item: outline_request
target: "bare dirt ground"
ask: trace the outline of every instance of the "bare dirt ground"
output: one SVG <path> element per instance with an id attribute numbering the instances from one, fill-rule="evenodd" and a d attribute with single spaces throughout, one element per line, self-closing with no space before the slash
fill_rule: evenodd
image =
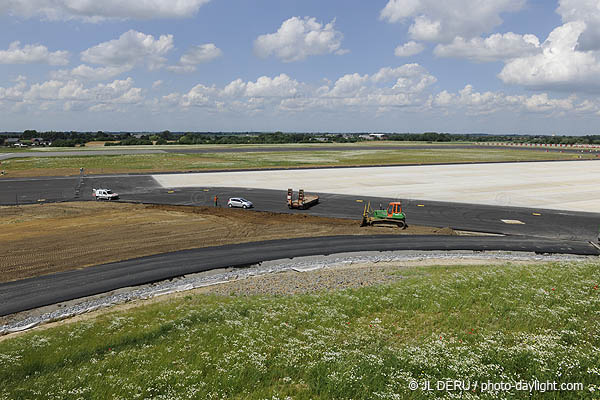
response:
<path id="1" fill-rule="evenodd" d="M 371 227 L 360 228 L 358 221 L 301 215 L 295 215 L 204 207 L 143 205 L 116 203 L 76 202 L 72 203 L 43 204 L 17 207 L 0 207 L 0 282 L 10 281 L 139 257 L 180 250 L 246 242 L 287 238 L 338 235 L 384 234 L 432 234 L 451 235 L 455 233 L 449 228 L 436 228 L 412 226 L 405 230 L 391 228 Z"/>

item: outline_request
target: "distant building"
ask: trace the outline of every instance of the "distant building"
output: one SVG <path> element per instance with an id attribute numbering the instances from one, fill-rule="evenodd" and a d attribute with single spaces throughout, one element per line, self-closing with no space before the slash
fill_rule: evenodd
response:
<path id="1" fill-rule="evenodd" d="M 368 135 L 372 137 L 372 138 L 382 140 L 386 140 L 390 138 L 385 134 L 379 133 L 373 133 Z"/>
<path id="2" fill-rule="evenodd" d="M 374 139 L 383 140 L 387 140 L 389 137 L 385 134 L 377 133 L 374 133 L 370 134 L 365 134 L 358 136 L 361 138 L 367 140 L 376 140 Z"/>
<path id="3" fill-rule="evenodd" d="M 6 140 L 5 138 L 4 144 L 7 146 L 16 146 L 20 141 L 20 139 L 18 138 L 7 138 Z"/>
<path id="4" fill-rule="evenodd" d="M 31 144 L 34 146 L 50 146 L 52 142 L 44 139 L 42 138 L 32 138 L 31 140 Z"/>

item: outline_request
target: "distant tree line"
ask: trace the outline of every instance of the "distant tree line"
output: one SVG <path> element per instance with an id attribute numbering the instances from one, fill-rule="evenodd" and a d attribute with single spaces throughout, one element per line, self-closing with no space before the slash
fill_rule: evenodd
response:
<path id="1" fill-rule="evenodd" d="M 350 143 L 368 140 L 364 134 L 356 133 L 349 134 L 315 133 L 285 133 L 280 131 L 272 133 L 248 132 L 244 133 L 206 132 L 171 132 L 167 130 L 162 132 L 142 135 L 124 132 L 115 133 L 99 131 L 95 132 L 57 131 L 38 132 L 34 130 L 26 130 L 21 134 L 0 136 L 0 146 L 4 142 L 6 137 L 20 136 L 20 140 L 30 140 L 34 138 L 41 138 L 52 143 L 52 147 L 69 147 L 80 146 L 92 141 L 100 141 L 105 142 L 105 146 L 123 145 L 210 144 L 278 144 L 301 143 Z M 386 133 L 387 140 L 394 141 L 437 142 L 498 142 L 552 144 L 600 144 L 600 135 L 572 136 L 520 135 L 455 134 L 432 132 L 423 133 Z"/>

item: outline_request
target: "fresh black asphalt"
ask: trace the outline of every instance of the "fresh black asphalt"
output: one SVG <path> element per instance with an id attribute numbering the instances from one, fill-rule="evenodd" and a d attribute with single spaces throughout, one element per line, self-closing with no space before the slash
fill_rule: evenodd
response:
<path id="1" fill-rule="evenodd" d="M 225 206 L 229 197 L 243 197 L 253 202 L 256 210 L 352 219 L 360 220 L 365 205 L 370 201 L 373 208 L 385 207 L 390 200 L 402 200 L 409 224 L 439 227 L 449 227 L 460 230 L 512 235 L 533 236 L 552 239 L 589 241 L 596 238 L 600 224 L 600 214 L 591 213 L 551 210 L 504 206 L 495 206 L 396 198 L 398 199 L 319 193 L 320 203 L 307 210 L 289 210 L 285 201 L 287 189 L 279 190 L 232 188 L 208 188 L 166 189 L 162 188 L 150 190 L 143 193 L 134 193 L 122 195 L 122 200 L 142 203 L 214 206 L 214 195 L 218 196 L 220 206 Z M 524 224 L 507 224 L 501 220 L 516 220 Z"/>
<path id="2" fill-rule="evenodd" d="M 550 240 L 518 237 L 462 237 L 376 235 L 372 236 L 341 236 L 279 240 L 204 248 L 174 252 L 113 263 L 17 281 L 0 284 L 0 317 L 14 313 L 78 298 L 107 292 L 120 288 L 150 283 L 198 272 L 227 267 L 240 267 L 265 261 L 303 256 L 353 252 L 377 251 L 418 250 L 511 250 L 534 251 L 541 253 L 564 253 L 597 255 L 598 251 L 590 245 L 582 242 L 558 242 Z"/>
<path id="3" fill-rule="evenodd" d="M 289 210 L 285 204 L 286 188 L 274 190 L 239 188 L 191 188 L 170 190 L 161 187 L 151 176 L 142 175 L 87 176 L 80 181 L 79 177 L 6 179 L 0 180 L 0 205 L 29 204 L 41 202 L 84 200 L 92 200 L 92 188 L 109 188 L 120 194 L 122 201 L 162 204 L 211 206 L 215 195 L 220 198 L 220 206 L 224 206 L 229 197 L 245 197 L 254 203 L 256 210 L 289 213 L 301 213 L 320 216 L 353 219 L 360 219 L 365 204 L 370 201 L 375 208 L 392 200 L 402 200 L 409 224 L 451 228 L 460 230 L 550 238 L 562 240 L 578 240 L 587 241 L 596 240 L 600 226 L 600 214 L 593 213 L 511 207 L 507 200 L 507 206 L 498 206 L 443 202 L 413 199 L 396 199 L 319 193 L 322 202 L 308 210 Z M 524 224 L 507 224 L 501 220 L 518 220 Z"/>
<path id="4" fill-rule="evenodd" d="M 103 187 L 112 189 L 121 195 L 121 201 L 159 204 L 212 206 L 216 194 L 219 199 L 219 206 L 224 206 L 229 197 L 245 197 L 255 204 L 255 210 L 306 214 L 359 220 L 365 204 L 370 201 L 373 206 L 385 205 L 389 200 L 402 200 L 409 224 L 431 226 L 508 235 L 503 237 L 481 236 L 472 237 L 438 236 L 356 236 L 283 240 L 198 249 L 152 256 L 18 281 L 0 284 L 0 316 L 58 302 L 105 292 L 119 288 L 138 285 L 216 268 L 247 265 L 267 260 L 354 251 L 423 250 L 506 250 L 545 253 L 564 253 L 588 255 L 598 255 L 600 251 L 588 242 L 596 240 L 600 223 L 600 214 L 523 208 L 506 206 L 491 206 L 409 199 L 393 199 L 320 193 L 321 202 L 307 211 L 289 210 L 285 203 L 286 187 L 279 191 L 237 188 L 197 188 L 169 190 L 161 187 L 151 176 L 137 175 L 114 175 L 85 177 L 0 179 L 0 204 L 8 205 L 54 201 L 91 200 L 92 188 Z M 520 220 L 523 224 L 506 224 L 503 220 Z"/>

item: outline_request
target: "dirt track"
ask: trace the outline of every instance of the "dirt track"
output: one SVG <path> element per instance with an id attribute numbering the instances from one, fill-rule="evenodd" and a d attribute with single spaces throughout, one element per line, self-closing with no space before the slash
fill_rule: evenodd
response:
<path id="1" fill-rule="evenodd" d="M 254 241 L 313 236 L 376 234 L 453 234 L 453 230 L 413 226 L 403 231 L 393 228 L 360 228 L 357 221 L 300 215 L 294 215 L 203 207 L 143 205 L 112 203 L 78 202 L 74 203 L 46 204 L 17 207 L 0 207 L 0 281 L 9 281 L 139 257 L 179 250 Z"/>

